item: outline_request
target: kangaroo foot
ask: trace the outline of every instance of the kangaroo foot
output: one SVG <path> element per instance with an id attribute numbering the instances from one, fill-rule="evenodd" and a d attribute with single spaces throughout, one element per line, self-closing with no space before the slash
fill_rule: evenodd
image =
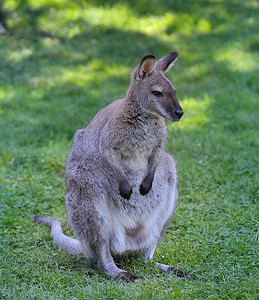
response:
<path id="1" fill-rule="evenodd" d="M 191 281 L 194 281 L 192 277 L 188 274 L 181 270 L 164 264 L 156 263 L 155 266 L 155 268 L 157 268 L 164 272 L 165 274 L 169 274 L 167 273 L 172 272 L 177 276 L 181 278 L 185 278 Z"/>
<path id="2" fill-rule="evenodd" d="M 194 281 L 192 277 L 188 274 L 179 269 L 175 268 L 171 266 L 169 266 L 169 271 L 167 272 L 172 272 L 177 276 L 181 278 L 185 278 L 191 281 Z"/>
<path id="3" fill-rule="evenodd" d="M 134 275 L 126 271 L 121 271 L 123 272 L 118 273 L 115 279 L 116 279 L 117 282 L 135 282 L 137 280 L 142 281 L 142 279 L 141 278 Z"/>

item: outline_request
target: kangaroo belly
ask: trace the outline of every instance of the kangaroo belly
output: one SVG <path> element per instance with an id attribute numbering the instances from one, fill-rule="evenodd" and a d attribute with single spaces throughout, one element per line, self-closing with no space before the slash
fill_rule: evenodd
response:
<path id="1" fill-rule="evenodd" d="M 118 217 L 113 218 L 112 223 L 113 224 L 111 232 L 110 245 L 111 252 L 116 255 L 121 255 L 130 252 L 141 252 L 145 249 L 156 245 L 159 240 L 164 232 L 165 227 L 173 213 L 174 208 L 176 199 L 172 197 L 171 202 L 168 202 L 168 206 L 164 205 L 161 209 L 156 209 L 153 213 L 149 215 L 143 216 L 138 220 L 129 216 L 122 215 Z"/>
<path id="2" fill-rule="evenodd" d="M 121 255 L 130 252 L 136 252 L 140 251 L 153 244 L 155 244 L 159 236 L 159 231 L 149 226 L 149 224 L 145 224 L 141 219 L 140 223 L 133 220 L 127 220 L 128 224 L 125 224 L 125 217 L 122 223 L 120 219 L 118 219 L 113 223 L 114 225 L 111 236 L 110 243 L 111 252 L 116 255 Z"/>
<path id="3" fill-rule="evenodd" d="M 117 254 L 121 254 L 133 251 L 141 251 L 154 245 L 156 245 L 163 234 L 173 214 L 177 201 L 178 194 L 177 191 L 176 183 L 166 180 L 167 178 L 159 174 L 154 178 L 153 187 L 147 195 L 143 196 L 136 190 L 128 201 L 127 205 L 123 204 L 118 210 L 116 208 L 111 210 L 111 232 L 110 245 L 112 253 Z"/>

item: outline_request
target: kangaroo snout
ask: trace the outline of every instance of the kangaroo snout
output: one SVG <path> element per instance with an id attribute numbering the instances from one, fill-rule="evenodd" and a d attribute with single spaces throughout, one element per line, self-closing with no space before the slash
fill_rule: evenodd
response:
<path id="1" fill-rule="evenodd" d="M 180 120 L 184 113 L 185 112 L 181 109 L 176 109 L 174 113 L 177 118 L 178 116 L 178 122 Z"/>

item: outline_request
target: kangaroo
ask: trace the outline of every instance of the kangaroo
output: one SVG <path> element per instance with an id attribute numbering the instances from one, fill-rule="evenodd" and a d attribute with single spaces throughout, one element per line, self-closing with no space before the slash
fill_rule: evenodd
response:
<path id="1" fill-rule="evenodd" d="M 153 55 L 146 55 L 134 70 L 131 76 L 131 82 L 125 97 L 115 101 L 97 113 L 87 126 L 83 129 L 79 129 L 75 134 L 72 149 L 67 159 L 65 176 L 67 189 L 66 196 L 66 207 L 69 221 L 77 239 L 71 238 L 63 234 L 60 222 L 52 218 L 41 216 L 34 216 L 34 221 L 50 227 L 54 242 L 58 243 L 59 248 L 66 248 L 69 253 L 77 254 L 81 253 L 88 259 L 92 259 L 100 269 L 118 281 L 134 281 L 140 278 L 116 266 L 113 256 L 121 255 L 133 252 L 141 253 L 145 263 L 152 258 L 158 242 L 164 234 L 175 210 L 178 197 L 176 165 L 172 157 L 164 151 L 167 135 L 165 119 L 175 122 L 181 119 L 183 111 L 177 100 L 174 84 L 164 75 L 173 65 L 178 57 L 178 52 L 174 51 L 156 61 Z M 178 269 L 164 264 L 154 263 L 155 267 L 160 269 L 165 273 L 172 271 L 178 276 L 193 280 L 189 275 Z"/>

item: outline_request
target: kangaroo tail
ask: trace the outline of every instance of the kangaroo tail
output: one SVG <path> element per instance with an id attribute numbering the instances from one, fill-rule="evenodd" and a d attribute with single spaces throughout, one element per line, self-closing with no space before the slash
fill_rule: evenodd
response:
<path id="1" fill-rule="evenodd" d="M 53 237 L 53 241 L 58 244 L 58 248 L 60 249 L 64 248 L 65 249 L 71 254 L 78 254 L 83 253 L 82 245 L 81 244 L 79 240 L 69 237 L 63 233 L 61 225 L 61 223 L 57 220 L 53 218 L 47 217 L 45 216 L 35 215 L 31 221 L 36 222 L 40 224 L 43 224 L 51 229 L 51 234 Z"/>

